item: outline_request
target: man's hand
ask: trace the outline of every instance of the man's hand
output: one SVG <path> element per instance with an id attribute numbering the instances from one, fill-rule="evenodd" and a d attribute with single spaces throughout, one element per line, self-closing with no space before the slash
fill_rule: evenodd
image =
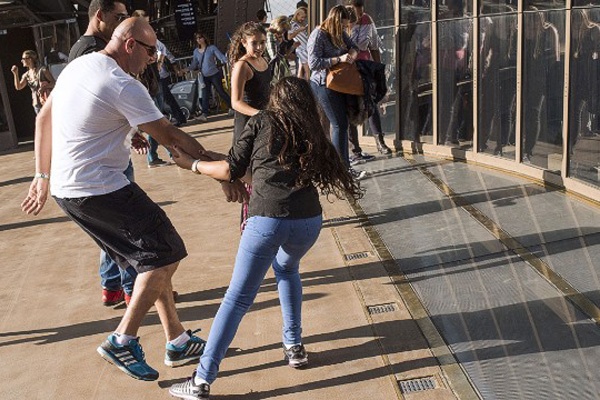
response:
<path id="1" fill-rule="evenodd" d="M 181 168 L 191 170 L 191 167 L 195 159 L 187 153 L 182 149 L 177 146 L 171 146 L 167 147 L 171 154 L 174 162 Z"/>
<path id="2" fill-rule="evenodd" d="M 132 136 L 131 141 L 131 146 L 137 154 L 139 154 L 143 155 L 148 153 L 149 145 L 149 143 L 147 139 L 138 131 Z"/>
<path id="3" fill-rule="evenodd" d="M 224 193 L 228 202 L 235 202 L 242 203 L 247 202 L 249 198 L 249 194 L 244 185 L 240 180 L 238 180 L 232 183 L 228 182 L 221 182 L 221 186 Z"/>
<path id="4" fill-rule="evenodd" d="M 46 202 L 48 195 L 49 183 L 48 179 L 40 178 L 34 178 L 30 186 L 28 194 L 21 204 L 22 211 L 28 214 L 38 215 L 38 214 L 43 208 Z"/>

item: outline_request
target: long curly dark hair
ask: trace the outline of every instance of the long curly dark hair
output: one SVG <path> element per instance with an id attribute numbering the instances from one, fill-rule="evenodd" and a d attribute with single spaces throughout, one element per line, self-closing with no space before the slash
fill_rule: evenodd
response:
<path id="1" fill-rule="evenodd" d="M 254 36 L 258 34 L 266 35 L 266 31 L 264 27 L 258 22 L 251 21 L 243 24 L 238 28 L 232 36 L 227 55 L 231 66 L 232 66 L 242 57 L 247 53 L 242 43 L 242 39 Z"/>
<path id="2" fill-rule="evenodd" d="M 339 154 L 328 138 L 318 117 L 319 113 L 317 103 L 307 80 L 295 77 L 284 77 L 272 87 L 269 102 L 265 111 L 269 119 L 271 129 L 270 148 L 279 151 L 278 159 L 283 168 L 298 170 L 298 176 L 295 186 L 304 187 L 313 184 L 326 196 L 333 194 L 340 199 L 349 196 L 356 200 L 362 197 L 363 193 L 357 181 L 353 179 L 348 169 L 344 164 Z"/>

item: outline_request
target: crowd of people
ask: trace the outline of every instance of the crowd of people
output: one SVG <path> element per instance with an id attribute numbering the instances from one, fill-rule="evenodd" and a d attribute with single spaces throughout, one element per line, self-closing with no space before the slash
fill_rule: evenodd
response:
<path id="1" fill-rule="evenodd" d="M 173 367 L 195 360 L 200 362 L 192 377 L 169 388 L 170 395 L 185 399 L 208 399 L 220 365 L 244 315 L 253 302 L 268 268 L 274 267 L 283 318 L 282 351 L 290 367 L 299 368 L 308 364 L 308 353 L 302 341 L 302 286 L 299 269 L 302 258 L 315 243 L 323 225 L 319 194 L 354 200 L 363 195 L 359 182 L 366 172 L 354 170 L 356 158 L 363 162 L 373 158 L 358 147 L 357 133 L 347 114 L 348 95 L 326 87 L 327 72 L 335 65 L 363 60 L 378 62 L 379 46 L 373 20 L 364 12 L 362 0 L 354 0 L 351 7 L 334 6 L 326 19 L 309 34 L 307 3 L 300 1 L 292 17 L 275 17 L 267 29 L 260 21 L 245 22 L 233 33 L 226 57 L 201 31 L 193 37 L 197 44 L 189 70 L 200 70 L 207 93 L 213 85 L 234 116 L 233 146 L 226 155 L 211 151 L 180 129 L 182 118 L 171 122 L 163 113 L 161 100 L 170 102 L 165 64 L 172 56 L 156 35 L 143 9 L 134 12 L 130 18 L 123 0 L 91 0 L 88 29 L 70 51 L 69 62 L 58 79 L 35 85 L 28 82 L 47 76 L 34 53 L 23 53 L 23 66 L 29 69 L 19 80 L 17 68 L 13 67 L 16 88 L 31 87 L 37 114 L 35 133 L 35 175 L 21 207 L 25 213 L 38 215 L 51 195 L 62 210 L 96 242 L 102 251 L 100 271 L 104 305 L 113 305 L 124 300 L 128 306 L 118 326 L 96 350 L 102 357 L 135 379 L 154 381 L 160 374 L 146 362 L 137 332 L 151 305 L 155 306 L 166 336 L 165 365 Z M 158 144 L 166 147 L 172 160 L 178 167 L 219 180 L 226 200 L 243 204 L 243 229 L 231 281 L 205 342 L 179 321 L 171 279 L 181 260 L 187 256 L 185 245 L 164 211 L 135 183 L 130 151 L 149 155 L 149 162 L 155 161 Z M 368 118 L 381 155 L 391 152 L 384 142 L 377 106 Z M 231 96 L 223 89 L 220 63 L 231 65 Z M 283 66 L 297 60 L 296 76 Z M 203 113 L 209 108 L 203 97 Z M 354 148 L 349 156 L 349 140 Z M 322 115 L 322 119 L 305 116 Z"/>

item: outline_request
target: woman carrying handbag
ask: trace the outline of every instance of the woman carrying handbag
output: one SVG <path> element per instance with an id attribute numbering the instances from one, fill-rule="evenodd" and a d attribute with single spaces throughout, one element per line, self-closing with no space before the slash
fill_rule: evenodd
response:
<path id="1" fill-rule="evenodd" d="M 365 177 L 366 171 L 358 171 L 350 167 L 348 144 L 348 138 L 349 120 L 347 114 L 346 94 L 335 91 L 326 87 L 327 73 L 334 66 L 343 62 L 353 63 L 358 54 L 358 47 L 354 44 L 345 30 L 349 22 L 349 12 L 343 5 L 337 5 L 330 10 L 328 16 L 321 25 L 316 27 L 309 36 L 308 45 L 308 61 L 311 72 L 311 87 L 331 125 L 331 140 L 347 168 L 349 169 L 354 179 L 359 180 Z"/>

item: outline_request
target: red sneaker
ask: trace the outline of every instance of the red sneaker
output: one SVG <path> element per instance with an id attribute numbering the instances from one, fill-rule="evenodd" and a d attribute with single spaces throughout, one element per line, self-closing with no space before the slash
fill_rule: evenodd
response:
<path id="1" fill-rule="evenodd" d="M 102 302 L 104 306 L 112 306 L 121 303 L 124 299 L 124 293 L 122 289 L 117 290 L 115 291 L 106 289 L 102 289 Z"/>

